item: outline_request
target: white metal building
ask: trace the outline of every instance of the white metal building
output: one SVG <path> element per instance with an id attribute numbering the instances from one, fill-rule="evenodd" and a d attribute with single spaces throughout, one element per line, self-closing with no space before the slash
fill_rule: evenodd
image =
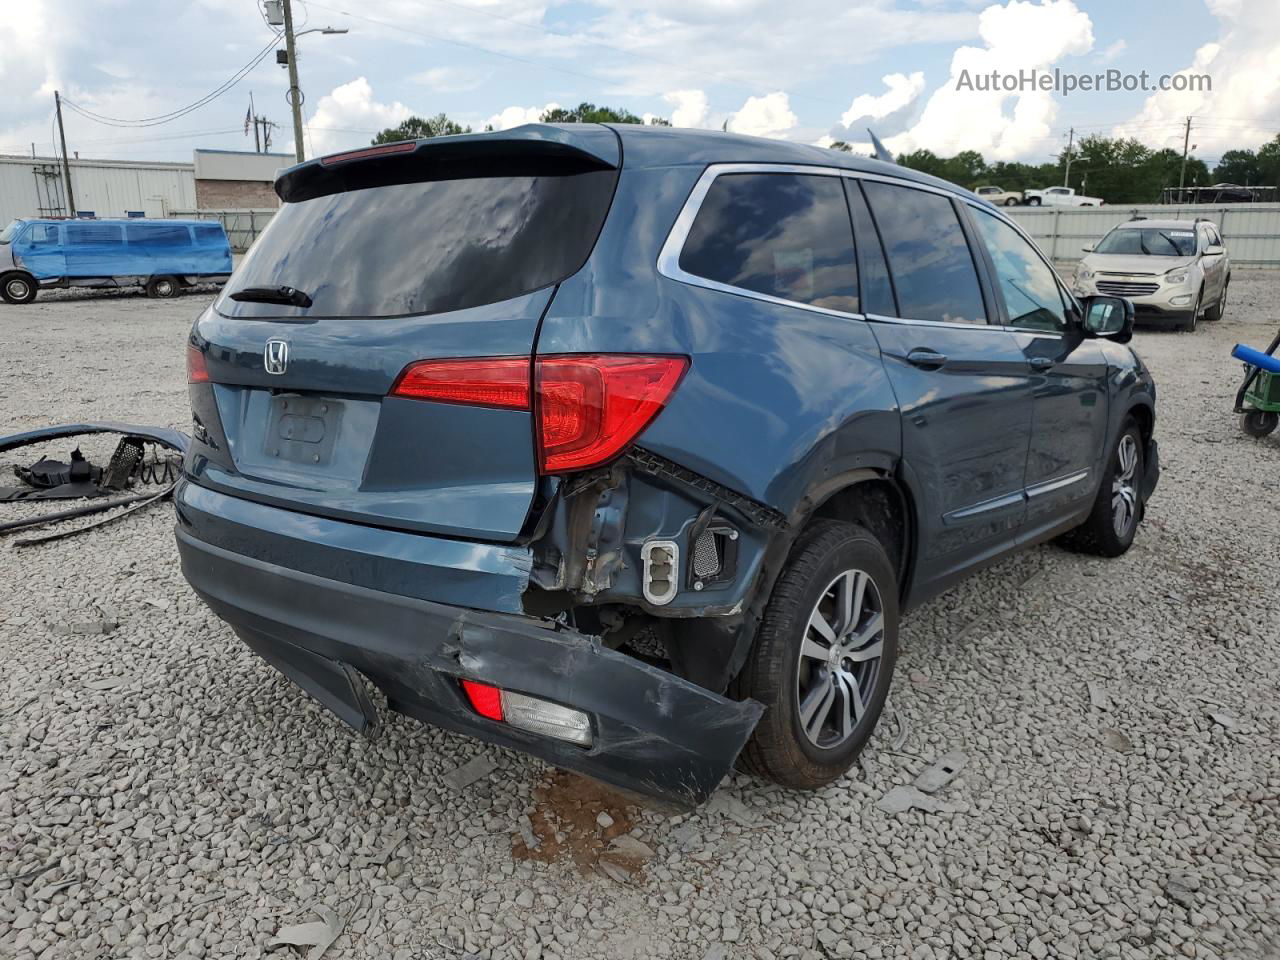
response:
<path id="1" fill-rule="evenodd" d="M 194 165 L 190 163 L 74 159 L 70 161 L 72 186 L 77 210 L 101 217 L 119 217 L 138 210 L 150 217 L 165 217 L 172 210 L 196 208 Z M 68 214 L 61 161 L 51 157 L 0 156 L 0 226 L 18 216 L 64 216 Z"/>

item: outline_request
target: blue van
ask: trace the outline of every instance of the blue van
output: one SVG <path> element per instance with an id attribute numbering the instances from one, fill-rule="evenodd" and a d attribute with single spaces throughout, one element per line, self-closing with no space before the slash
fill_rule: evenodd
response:
<path id="1" fill-rule="evenodd" d="M 9 304 L 31 303 L 41 288 L 89 287 L 94 288 L 144 287 L 149 297 L 164 298 L 174 296 L 182 287 L 203 281 L 225 281 L 233 269 L 230 246 L 222 225 L 216 221 L 124 219 L 53 220 L 49 219 L 14 219 L 0 233 L 0 296 Z"/>

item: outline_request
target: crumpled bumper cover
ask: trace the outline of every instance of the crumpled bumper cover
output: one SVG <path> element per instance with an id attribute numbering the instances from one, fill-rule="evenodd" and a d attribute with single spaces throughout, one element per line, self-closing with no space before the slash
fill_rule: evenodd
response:
<path id="1" fill-rule="evenodd" d="M 765 708 L 755 701 L 734 702 L 653 666 L 603 647 L 590 637 L 536 618 L 461 608 L 336 581 L 231 552 L 198 539 L 179 527 L 177 537 L 184 575 L 204 601 L 261 656 L 348 723 L 361 730 L 377 718 L 353 670 L 366 676 L 385 693 L 392 708 L 417 719 L 540 757 L 550 763 L 684 808 L 703 802 L 727 772 Z M 475 714 L 460 689 L 459 678 L 473 679 L 571 706 L 592 715 L 593 743 L 589 749 L 528 733 Z"/>

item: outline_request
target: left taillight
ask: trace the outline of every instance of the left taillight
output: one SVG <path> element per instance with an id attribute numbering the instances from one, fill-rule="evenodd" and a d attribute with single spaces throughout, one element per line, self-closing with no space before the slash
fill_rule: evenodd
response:
<path id="1" fill-rule="evenodd" d="M 187 348 L 187 378 L 189 384 L 206 383 L 210 381 L 209 375 L 203 351 L 193 345 L 189 344 Z"/>
<path id="2" fill-rule="evenodd" d="M 533 410 L 540 473 L 553 474 L 584 470 L 606 464 L 629 446 L 665 407 L 689 367 L 689 360 L 682 356 L 615 354 L 575 354 L 540 357 L 531 365 L 528 357 L 498 357 L 430 360 L 413 363 L 400 374 L 390 392 L 391 396 L 500 409 Z"/>

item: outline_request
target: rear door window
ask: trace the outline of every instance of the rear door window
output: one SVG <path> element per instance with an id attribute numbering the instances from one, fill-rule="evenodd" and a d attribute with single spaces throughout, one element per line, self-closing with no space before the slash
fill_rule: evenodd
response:
<path id="1" fill-rule="evenodd" d="M 160 247 L 191 246 L 191 239 L 189 228 L 184 225 L 158 224 L 129 224 L 125 227 L 127 240 L 131 246 L 152 247 Z"/>
<path id="2" fill-rule="evenodd" d="M 252 247 L 227 289 L 228 294 L 251 287 L 291 286 L 310 295 L 311 308 L 220 300 L 219 310 L 236 316 L 292 315 L 372 318 L 453 311 L 511 299 L 561 281 L 580 269 L 592 250 L 610 205 L 617 172 L 605 170 L 565 175 L 491 177 L 399 183 L 348 190 L 284 204 Z"/>
<path id="3" fill-rule="evenodd" d="M 899 315 L 905 318 L 941 322 L 986 324 L 986 314 L 974 261 L 965 236 L 950 199 L 940 194 L 868 180 L 863 185 L 883 243 L 898 302 Z"/>
<path id="4" fill-rule="evenodd" d="M 1005 303 L 1009 325 L 1016 328 L 1061 332 L 1068 326 L 1060 289 L 1053 272 L 1030 243 L 1011 226 L 986 211 L 974 208 L 972 217 L 993 261 L 997 283 Z"/>
<path id="5" fill-rule="evenodd" d="M 193 229 L 197 243 L 204 245 L 222 245 L 225 241 L 225 234 L 223 228 L 219 225 L 195 225 Z"/>
<path id="6" fill-rule="evenodd" d="M 850 312 L 859 312 L 857 274 L 852 231 L 840 177 L 774 173 L 723 174 L 714 180 L 697 213 L 680 256 L 679 265 L 684 272 L 736 288 L 822 308 Z"/>

